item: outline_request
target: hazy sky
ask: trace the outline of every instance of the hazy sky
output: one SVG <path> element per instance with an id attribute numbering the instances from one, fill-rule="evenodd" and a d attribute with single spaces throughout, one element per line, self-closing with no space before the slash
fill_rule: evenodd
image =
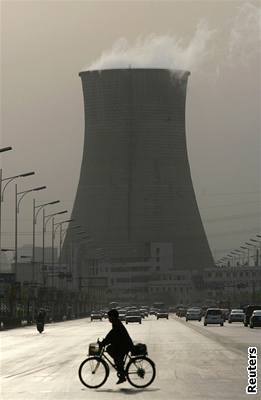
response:
<path id="1" fill-rule="evenodd" d="M 82 69 L 120 67 L 125 62 L 134 66 L 163 66 L 167 68 L 182 68 L 191 70 L 188 87 L 186 118 L 187 142 L 193 182 L 202 218 L 213 254 L 216 259 L 237 248 L 260 231 L 260 168 L 261 86 L 260 25 L 261 5 L 260 1 L 86 1 L 1 1 L 1 147 L 12 145 L 14 150 L 1 155 L 4 178 L 34 169 L 36 176 L 17 181 L 19 192 L 42 184 L 49 187 L 35 196 L 42 204 L 59 198 L 62 204 L 48 208 L 49 213 L 67 209 L 69 218 L 77 188 L 81 163 L 84 135 L 84 120 L 81 82 L 78 74 Z M 14 184 L 10 184 L 7 188 L 3 205 L 3 226 L 2 247 L 14 247 Z M 32 242 L 32 195 L 28 194 L 22 202 L 19 217 L 19 237 L 18 246 Z M 37 245 L 41 244 L 41 223 L 40 217 L 37 226 Z"/>

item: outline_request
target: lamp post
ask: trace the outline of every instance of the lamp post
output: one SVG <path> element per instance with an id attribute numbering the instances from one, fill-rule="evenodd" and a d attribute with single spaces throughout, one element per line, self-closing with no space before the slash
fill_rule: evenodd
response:
<path id="1" fill-rule="evenodd" d="M 255 247 L 257 247 L 256 254 L 256 264 L 258 267 L 259 263 L 259 262 L 261 254 L 261 244 L 260 240 L 252 239 L 249 240 L 255 242 L 259 244 L 260 248 L 258 250 L 258 246 Z"/>
<path id="2" fill-rule="evenodd" d="M 53 225 L 55 226 L 54 233 L 54 238 L 55 240 L 55 235 L 58 228 L 60 228 L 59 246 L 59 264 L 61 264 L 61 256 L 62 240 L 62 232 L 63 232 L 62 228 L 63 224 L 68 223 L 74 221 L 74 219 L 70 219 L 66 220 L 59 222 Z"/>
<path id="3" fill-rule="evenodd" d="M 4 192 L 8 184 L 14 180 L 18 178 L 21 178 L 33 175 L 36 173 L 34 172 L 29 172 L 9 177 L 3 179 L 2 176 L 2 169 L 0 169 L 0 250 L 1 248 L 1 244 L 2 220 L 2 204 L 4 197 Z M 8 147 L 3 149 L 13 149 Z M 1 183 L 5 182 L 5 184 L 4 185 Z M 8 150 L 4 150 L 2 151 L 6 151 Z"/>
<path id="4" fill-rule="evenodd" d="M 247 250 L 247 261 L 249 267 L 250 254 L 249 253 L 249 248 L 244 246 L 241 246 L 239 247 L 245 250 Z"/>
<path id="5" fill-rule="evenodd" d="M 15 184 L 15 274 L 17 270 L 17 247 L 18 231 L 17 227 L 18 223 L 18 220 L 19 206 L 22 200 L 26 195 L 27 194 L 34 191 L 39 191 L 47 188 L 45 187 L 47 186 L 41 186 L 24 191 L 20 192 L 17 192 L 17 184 Z M 19 197 L 20 195 L 20 199 Z"/>
<path id="6" fill-rule="evenodd" d="M 60 202 L 60 200 L 53 201 L 46 203 L 38 205 L 36 205 L 36 202 L 34 198 L 33 200 L 33 239 L 32 258 L 32 272 L 33 282 L 35 279 L 35 229 L 37 221 L 37 217 L 40 211 L 46 206 L 56 204 Z"/>
<path id="7" fill-rule="evenodd" d="M 43 253 L 42 251 L 43 256 L 42 261 L 43 269 L 44 271 L 45 261 L 45 237 L 46 227 L 51 218 L 55 217 L 54 216 L 63 214 L 68 212 L 68 210 L 64 210 L 59 212 L 53 213 L 49 215 L 45 216 L 45 210 L 43 207 Z M 53 230 L 53 226 L 52 229 L 52 269 L 53 267 Z M 52 280 L 52 285 L 53 283 L 53 279 Z M 54 220 L 53 223 L 54 225 Z M 51 277 L 53 278 L 53 276 Z"/>
<path id="8" fill-rule="evenodd" d="M 12 148 L 11 146 L 7 146 L 9 147 L 0 148 L 0 153 L 5 152 L 13 149 Z"/>
<path id="9" fill-rule="evenodd" d="M 256 245 L 255 245 L 251 243 L 246 242 L 245 244 L 252 247 L 256 248 Z M 251 257 L 252 259 L 252 256 Z"/>
<path id="10" fill-rule="evenodd" d="M 74 221 L 74 219 L 70 219 L 55 223 L 53 227 L 54 231 L 53 232 L 53 237 L 55 241 L 55 235 L 58 228 L 60 228 L 59 247 L 59 270 L 61 267 L 61 258 L 62 240 L 62 235 L 63 231 L 62 228 L 63 224 L 68 223 Z"/>
<path id="11" fill-rule="evenodd" d="M 240 250 L 235 250 L 236 253 L 237 251 L 239 258 L 239 264 L 242 265 L 240 263 L 241 259 L 241 255 L 245 253 L 244 252 Z"/>
<path id="12" fill-rule="evenodd" d="M 230 253 L 235 257 L 235 266 L 241 265 L 240 264 L 240 254 L 237 253 L 241 251 L 238 250 L 235 250 Z M 238 261 L 236 263 L 236 257 L 238 257 Z"/>

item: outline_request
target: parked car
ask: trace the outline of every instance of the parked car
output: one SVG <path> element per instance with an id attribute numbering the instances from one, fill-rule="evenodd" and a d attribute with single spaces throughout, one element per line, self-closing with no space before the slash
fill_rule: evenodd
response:
<path id="1" fill-rule="evenodd" d="M 134 322 L 138 322 L 140 325 L 142 321 L 142 318 L 139 310 L 131 310 L 129 311 L 128 311 L 125 317 L 125 320 L 126 324 Z"/>
<path id="2" fill-rule="evenodd" d="M 92 311 L 91 314 L 91 321 L 96 320 L 102 320 L 102 314 L 100 312 Z"/>
<path id="3" fill-rule="evenodd" d="M 156 315 L 156 313 L 158 310 L 154 308 L 151 308 L 149 313 L 151 314 L 149 315 Z"/>
<path id="4" fill-rule="evenodd" d="M 253 311 L 257 310 L 261 310 L 261 305 L 248 305 L 245 310 L 244 322 L 244 326 L 248 326 L 249 322 L 250 322 L 250 318 L 253 312 Z"/>
<path id="5" fill-rule="evenodd" d="M 186 313 L 186 321 L 192 320 L 196 320 L 201 321 L 201 309 L 197 308 L 189 308 Z"/>
<path id="6" fill-rule="evenodd" d="M 261 327 L 261 310 L 254 310 L 250 318 L 250 325 L 249 323 L 250 328 L 259 327 Z"/>
<path id="7" fill-rule="evenodd" d="M 158 321 L 159 318 L 164 318 L 168 319 L 169 318 L 169 314 L 168 311 L 162 310 L 160 311 L 158 311 L 156 315 Z"/>
<path id="8" fill-rule="evenodd" d="M 219 308 L 208 308 L 206 311 L 204 319 L 204 326 L 206 326 L 209 324 L 220 324 L 220 326 L 223 326 L 224 324 L 224 320 L 222 310 Z"/>
<path id="9" fill-rule="evenodd" d="M 245 313 L 244 312 L 242 309 L 232 309 L 229 315 L 228 319 L 228 323 L 237 322 L 243 322 L 244 320 Z"/>

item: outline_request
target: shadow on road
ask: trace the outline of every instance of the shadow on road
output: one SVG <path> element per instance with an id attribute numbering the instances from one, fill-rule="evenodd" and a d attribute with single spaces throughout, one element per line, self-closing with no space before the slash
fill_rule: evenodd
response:
<path id="1" fill-rule="evenodd" d="M 118 394 L 134 395 L 137 394 L 141 392 L 153 392 L 161 390 L 158 388 L 151 389 L 147 388 L 142 389 L 128 388 L 119 388 L 118 390 L 112 389 L 97 389 L 96 392 L 102 393 L 102 392 Z"/>

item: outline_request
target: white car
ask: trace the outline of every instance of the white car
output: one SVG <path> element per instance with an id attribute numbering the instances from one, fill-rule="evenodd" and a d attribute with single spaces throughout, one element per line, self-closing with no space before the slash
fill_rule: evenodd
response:
<path id="1" fill-rule="evenodd" d="M 228 323 L 237 322 L 243 322 L 244 320 L 245 313 L 244 312 L 242 309 L 232 309 L 229 315 L 228 319 Z"/>
<path id="2" fill-rule="evenodd" d="M 120 321 L 124 321 L 126 316 L 127 312 L 125 309 L 120 309 L 118 310 L 119 316 Z"/>
<path id="3" fill-rule="evenodd" d="M 224 324 L 224 319 L 223 314 L 221 309 L 217 308 L 208 308 L 206 311 L 204 319 L 204 326 L 206 326 L 209 324 L 218 324 L 221 326 L 225 325 Z"/>

